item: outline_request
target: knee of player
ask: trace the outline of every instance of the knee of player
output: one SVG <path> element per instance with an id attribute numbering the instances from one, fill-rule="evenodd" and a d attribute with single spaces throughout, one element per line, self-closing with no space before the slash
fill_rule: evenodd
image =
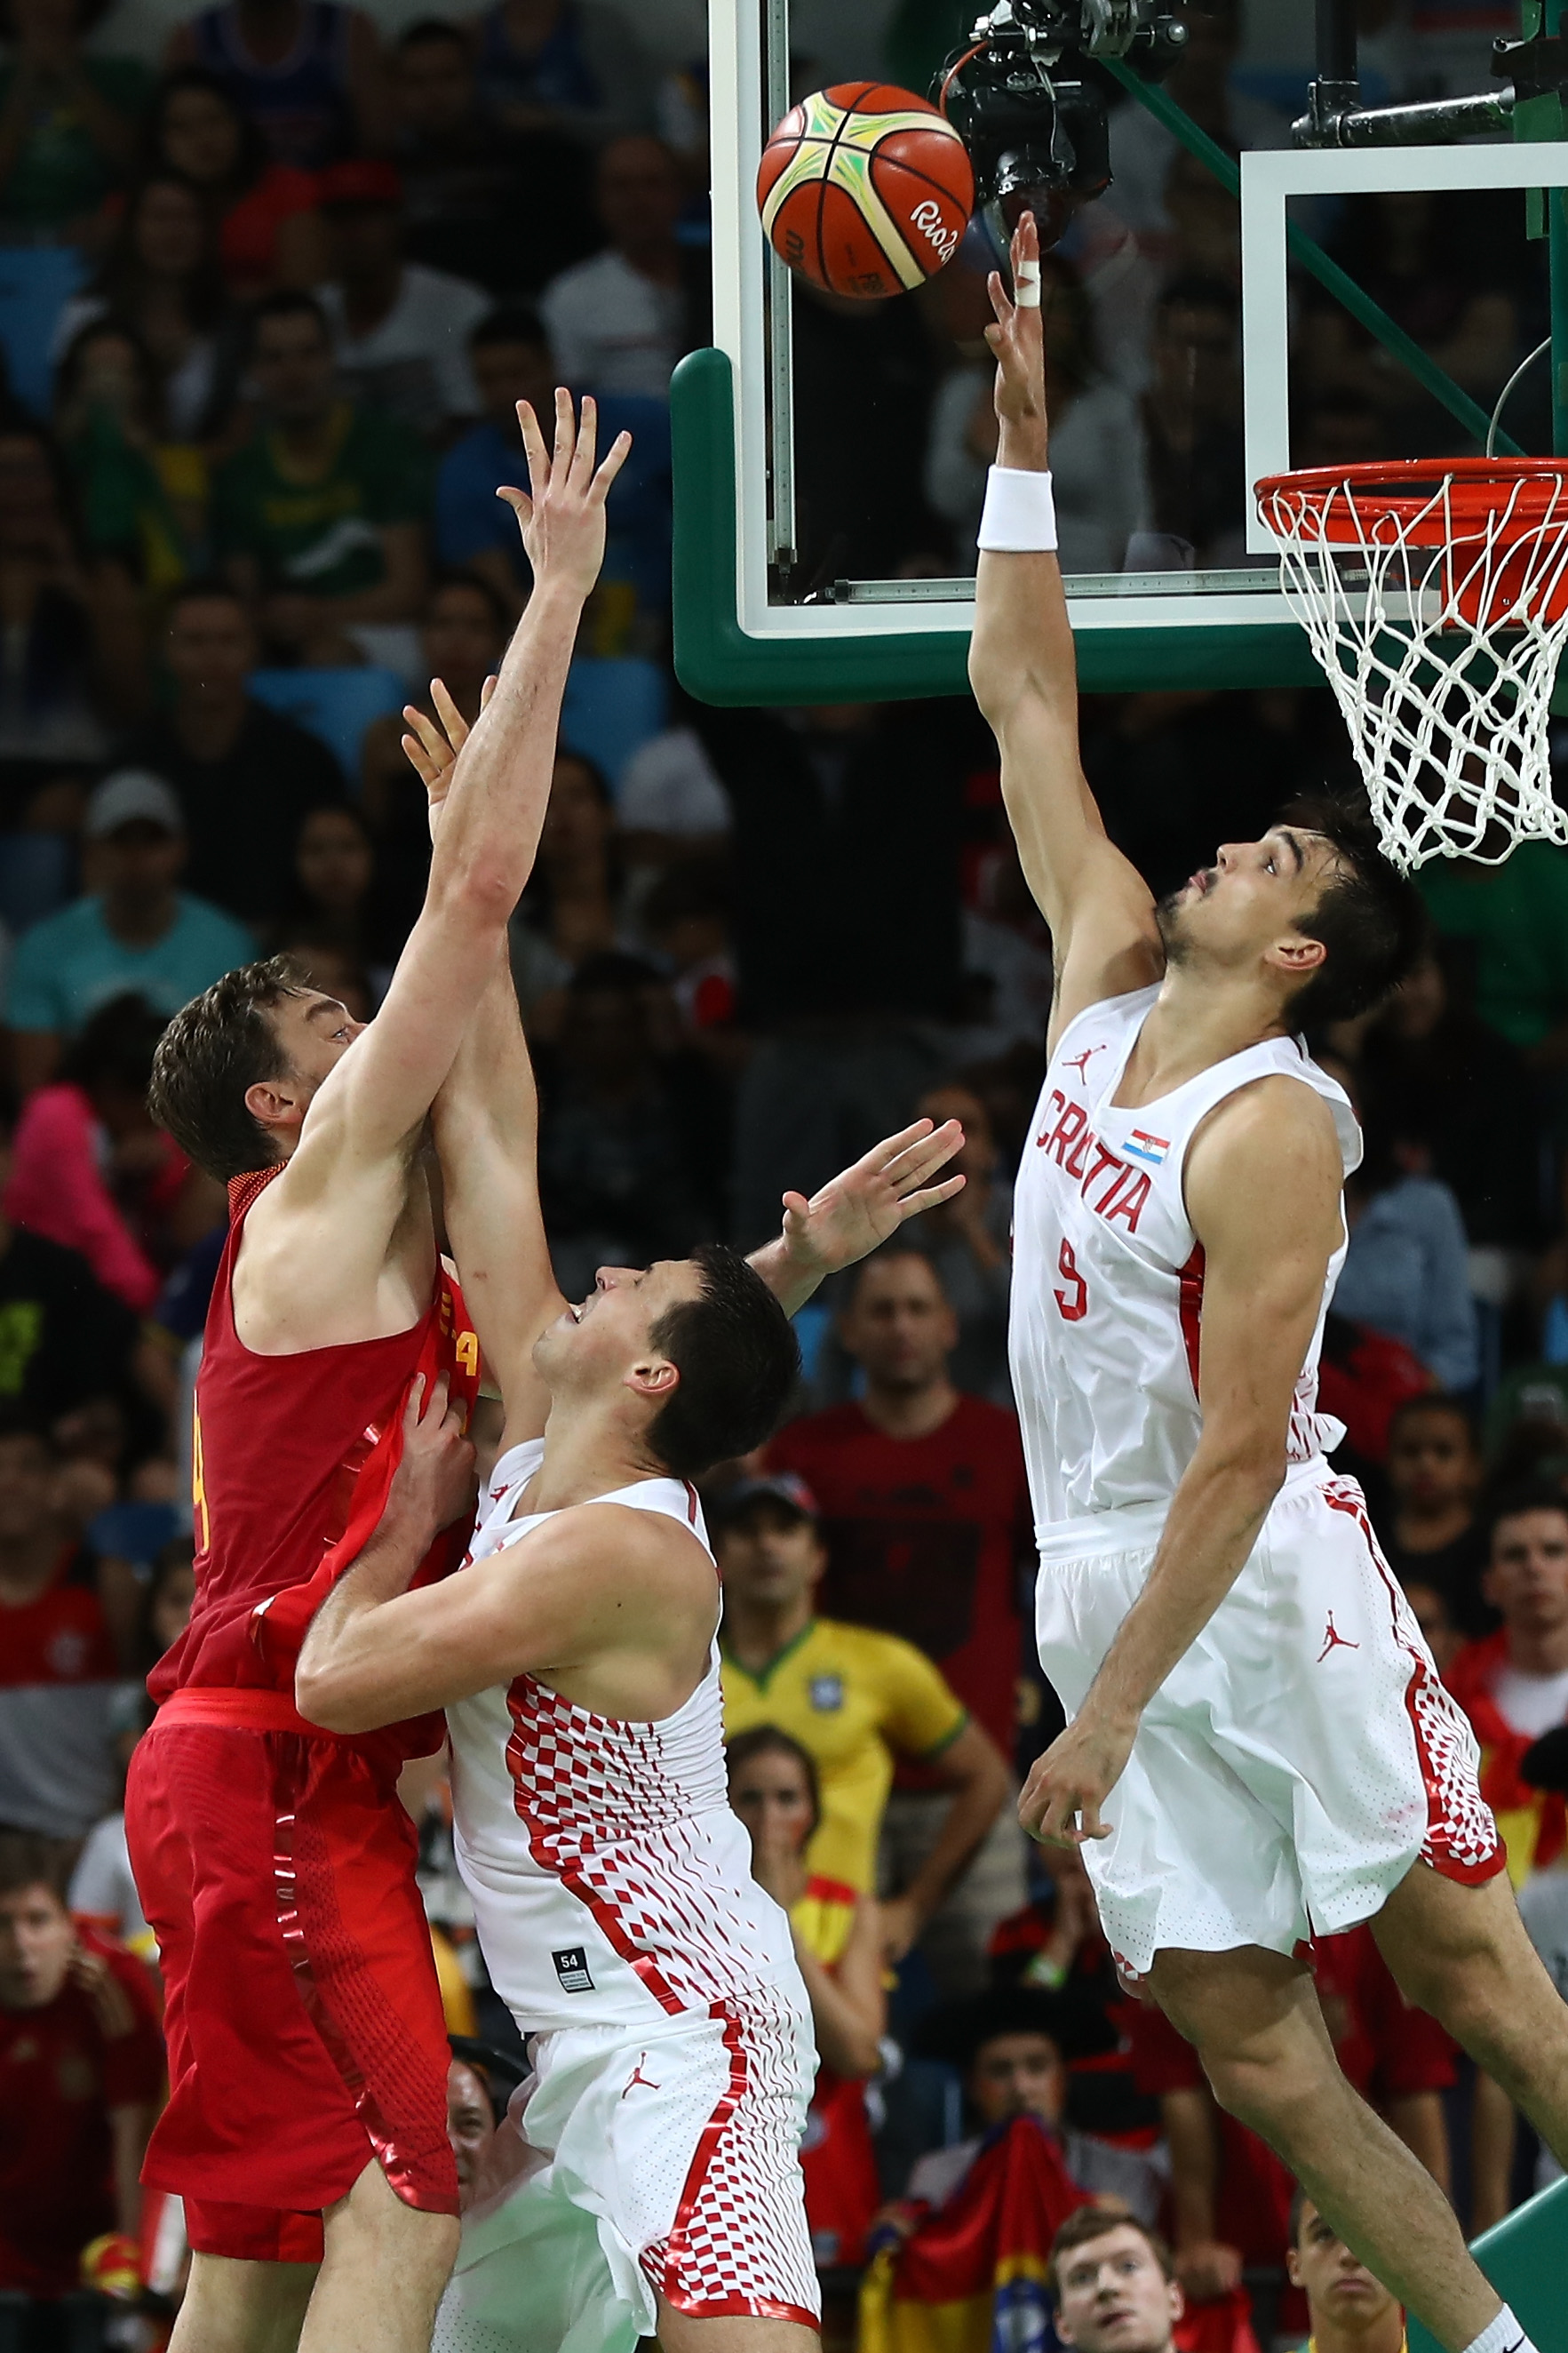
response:
<path id="1" fill-rule="evenodd" d="M 1338 2071 L 1331 2055 L 1305 2041 L 1294 2048 L 1233 2050 L 1199 2048 L 1199 2057 L 1216 2102 L 1225 2111 L 1277 2146 L 1291 2119 L 1306 2113 Z"/>

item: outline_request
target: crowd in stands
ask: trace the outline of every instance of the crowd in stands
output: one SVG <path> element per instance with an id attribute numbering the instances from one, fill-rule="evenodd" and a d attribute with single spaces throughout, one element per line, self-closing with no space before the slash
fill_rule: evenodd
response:
<path id="1" fill-rule="evenodd" d="M 531 585 L 503 485 L 524 468 L 514 406 L 565 382 L 635 438 L 574 674 L 538 865 L 511 924 L 513 974 L 541 1079 L 541 1185 L 560 1280 L 579 1296 L 596 1269 L 770 1233 L 780 1205 L 916 1115 L 963 1120 L 967 1188 L 801 1314 L 804 1384 L 788 1426 L 706 1496 L 721 1576 L 731 1801 L 752 1832 L 756 1876 L 791 1915 L 824 2061 L 803 2162 L 833 2347 L 900 2353 L 900 2300 L 991 2297 L 1012 2253 L 1047 2254 L 1060 2341 L 1100 2353 L 1095 2301 L 1111 2274 L 1143 2316 L 1147 2353 L 1340 2344 L 1335 2296 L 1357 2297 L 1360 2353 L 1399 2353 L 1401 2322 L 1265 2148 L 1217 2111 L 1186 2046 L 1118 1982 L 1081 1864 L 1027 1850 L 1012 1810 L 1016 1780 L 1061 1720 L 1030 1641 L 1033 1536 L 1006 1355 L 1011 1187 L 1041 1075 L 1052 956 L 1005 826 L 993 742 L 966 702 L 722 712 L 689 702 L 670 671 L 670 375 L 710 334 L 704 68 L 608 0 L 504 0 L 472 17 L 296 0 L 4 0 L 0 16 L 0 2346 L 155 2345 L 180 2284 L 179 2217 L 140 2199 L 135 2167 L 162 2091 L 156 1960 L 128 1866 L 119 1793 L 149 1712 L 142 1678 L 184 1624 L 193 1588 L 187 1402 L 226 1205 L 146 1113 L 151 1054 L 167 1017 L 230 965 L 279 949 L 360 1019 L 374 1015 L 423 893 L 428 832 L 396 713 L 438 673 L 470 721 Z M 1536 843 L 1499 867 L 1427 867 L 1430 950 L 1391 1007 L 1312 1041 L 1365 1123 L 1322 1382 L 1390 1567 L 1476 1729 L 1532 1936 L 1568 1988 L 1568 855 Z M 1089 574 L 1237 563 L 1244 551 L 1237 206 L 1149 115 L 1113 115 L 1116 186 L 1047 259 L 1053 445 L 1064 568 Z M 982 256 L 971 246 L 919 298 L 861 306 L 795 293 L 800 575 L 968 571 L 994 439 Z M 1083 758 L 1112 836 L 1161 892 L 1349 762 L 1327 693 L 1301 689 L 1089 698 Z M 1341 2062 L 1480 2228 L 1551 2170 L 1504 2099 L 1394 1988 L 1363 1929 L 1312 1955 Z M 1536 281 L 1495 269 L 1492 199 L 1358 197 L 1318 226 L 1338 258 L 1487 406 L 1538 334 Z M 406 1782 L 453 2036 L 452 2128 L 467 2198 L 481 2194 L 488 2132 L 525 2071 L 514 2028 L 483 1976 L 438 1767 Z M 1451 427 L 1303 280 L 1293 396 L 1301 460 L 1451 447 Z M 1243 11 L 1213 0 L 1168 86 L 1227 151 L 1284 142 L 1286 115 L 1237 69 Z M 867 68 L 923 88 L 964 12 L 907 0 L 868 34 Z M 1471 82 L 1392 11 L 1382 69 L 1414 94 Z M 973 2252 L 1020 2180 L 1045 2244 Z"/>

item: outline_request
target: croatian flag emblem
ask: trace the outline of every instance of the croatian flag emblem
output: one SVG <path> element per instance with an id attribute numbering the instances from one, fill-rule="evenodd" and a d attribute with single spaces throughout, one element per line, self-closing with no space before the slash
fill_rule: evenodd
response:
<path id="1" fill-rule="evenodd" d="M 1143 1131 L 1132 1131 L 1124 1149 L 1129 1154 L 1152 1166 L 1157 1166 L 1163 1163 L 1170 1147 L 1168 1139 L 1163 1139 Z"/>

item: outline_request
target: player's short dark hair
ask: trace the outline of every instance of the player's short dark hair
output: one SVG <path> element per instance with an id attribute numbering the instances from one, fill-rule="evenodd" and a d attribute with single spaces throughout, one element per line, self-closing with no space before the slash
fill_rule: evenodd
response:
<path id="1" fill-rule="evenodd" d="M 0 1898 L 15 1895 L 36 1886 L 43 1885 L 63 1906 L 75 1842 L 48 1838 L 41 1833 L 0 1828 Z"/>
<path id="2" fill-rule="evenodd" d="M 483 315 L 469 332 L 468 349 L 519 345 L 548 350 L 549 337 L 539 311 L 531 305 L 519 301 L 500 304 Z"/>
<path id="3" fill-rule="evenodd" d="M 787 1757 L 800 1767 L 806 1787 L 811 1813 L 811 1834 L 819 1827 L 822 1817 L 820 1778 L 816 1760 L 799 1740 L 777 1725 L 763 1723 L 737 1734 L 725 1743 L 726 1777 L 730 1780 L 755 1757 L 773 1754 Z"/>
<path id="4" fill-rule="evenodd" d="M 319 299 L 305 290 L 283 288 L 268 294 L 257 303 L 250 315 L 247 346 L 252 356 L 258 351 L 263 324 L 272 320 L 302 315 L 310 317 L 315 322 L 324 343 L 330 346 L 331 338 L 325 311 Z"/>
<path id="5" fill-rule="evenodd" d="M 249 1087 L 282 1074 L 287 1064 L 282 1047 L 265 1014 L 287 997 L 301 993 L 309 985 L 288 957 L 276 956 L 231 970 L 180 1010 L 165 1028 L 154 1055 L 147 1104 L 153 1119 L 167 1130 L 194 1162 L 220 1182 L 268 1166 L 276 1155 L 263 1129 L 245 1105 Z"/>
<path id="6" fill-rule="evenodd" d="M 1298 919 L 1297 929 L 1305 936 L 1321 942 L 1327 958 L 1290 1002 L 1292 1024 L 1300 1030 L 1349 1018 L 1377 1007 L 1414 970 L 1427 944 L 1430 923 L 1416 886 L 1399 872 L 1383 852 L 1366 804 L 1325 794 L 1300 797 L 1289 804 L 1277 821 L 1326 837 L 1338 856 L 1338 871 L 1327 881 L 1316 908 Z"/>
<path id="7" fill-rule="evenodd" d="M 1547 1478 L 1521 1482 L 1501 1490 L 1493 1500 L 1487 1520 L 1487 1536 L 1489 1550 L 1500 1524 L 1507 1520 L 1536 1512 L 1554 1512 L 1568 1518 L 1568 1492 Z"/>
<path id="8" fill-rule="evenodd" d="M 1427 1414 L 1438 1413 L 1462 1425 L 1471 1448 L 1479 1448 L 1479 1439 L 1476 1419 L 1471 1409 L 1462 1398 L 1442 1390 L 1420 1391 L 1401 1398 L 1391 1411 L 1388 1423 L 1388 1436 L 1390 1442 L 1408 1422 Z"/>
<path id="9" fill-rule="evenodd" d="M 680 1378 L 674 1393 L 647 1426 L 647 1443 L 658 1460 L 677 1478 L 697 1479 L 719 1462 L 750 1452 L 770 1435 L 784 1411 L 800 1370 L 799 1348 L 783 1307 L 754 1269 L 737 1252 L 721 1244 L 704 1244 L 690 1254 L 702 1277 L 700 1295 L 666 1310 L 650 1331 L 650 1342 L 677 1366 Z"/>
<path id="10" fill-rule="evenodd" d="M 1145 2240 L 1168 2283 L 1176 2277 L 1174 2258 L 1167 2241 L 1120 2201 L 1109 2200 L 1079 2208 L 1063 2221 L 1053 2241 L 1047 2263 L 1047 2281 L 1054 2294 L 1060 2294 L 1059 2263 L 1067 2254 L 1121 2228 L 1130 2227 Z"/>

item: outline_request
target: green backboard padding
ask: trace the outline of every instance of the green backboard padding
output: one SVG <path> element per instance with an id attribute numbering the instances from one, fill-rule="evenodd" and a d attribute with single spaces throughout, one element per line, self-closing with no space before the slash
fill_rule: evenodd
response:
<path id="1" fill-rule="evenodd" d="M 1541 2193 L 1478 2240 L 1472 2249 L 1481 2267 L 1542 2353 L 1568 2353 L 1568 2183 L 1565 2179 Z M 1413 2318 L 1409 2327 L 1410 2353 L 1441 2353 L 1436 2340 Z"/>
<path id="2" fill-rule="evenodd" d="M 691 353 L 678 365 L 671 388 L 674 498 L 673 625 L 675 668 L 683 686 L 700 700 L 726 706 L 912 699 L 967 692 L 968 630 L 833 638 L 805 643 L 752 638 L 739 626 L 735 590 L 736 475 L 731 361 L 712 348 Z M 1311 684 L 1321 681 L 1303 631 L 1289 621 L 1268 626 L 1098 629 L 1077 639 L 1079 685 L 1083 692 Z"/>

